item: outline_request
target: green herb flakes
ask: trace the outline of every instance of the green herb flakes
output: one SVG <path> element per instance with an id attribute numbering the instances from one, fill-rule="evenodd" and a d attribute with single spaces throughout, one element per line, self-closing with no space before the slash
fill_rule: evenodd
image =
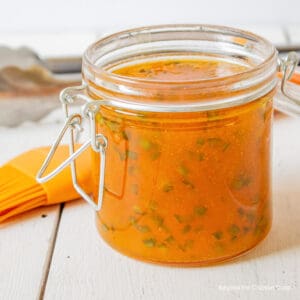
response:
<path id="1" fill-rule="evenodd" d="M 251 203 L 254 204 L 258 204 L 260 201 L 260 196 L 259 195 L 255 195 L 251 200 Z"/>
<path id="2" fill-rule="evenodd" d="M 175 240 L 173 236 L 171 235 L 167 237 L 164 241 L 169 244 L 173 243 Z"/>
<path id="3" fill-rule="evenodd" d="M 242 207 L 238 208 L 238 212 L 241 217 L 246 219 L 249 223 L 253 223 L 255 221 L 256 217 L 255 213 L 250 211 L 246 211 L 242 208 L 240 208 Z"/>
<path id="4" fill-rule="evenodd" d="M 191 225 L 188 224 L 184 226 L 182 230 L 182 233 L 185 234 L 191 231 Z"/>
<path id="5" fill-rule="evenodd" d="M 241 207 L 239 207 L 238 210 L 238 212 L 240 216 L 244 216 L 245 212 L 243 208 Z"/>
<path id="6" fill-rule="evenodd" d="M 187 223 L 192 221 L 193 217 L 192 215 L 182 215 L 174 214 L 174 218 L 176 219 L 178 223 L 182 224 L 183 223 Z"/>
<path id="7" fill-rule="evenodd" d="M 250 230 L 250 228 L 246 226 L 244 226 L 243 229 L 243 233 L 245 233 L 245 234 L 249 232 Z"/>
<path id="8" fill-rule="evenodd" d="M 153 145 L 149 140 L 145 139 L 141 139 L 140 141 L 140 145 L 143 149 L 147 151 L 150 150 Z"/>
<path id="9" fill-rule="evenodd" d="M 127 150 L 126 152 L 126 156 L 130 159 L 136 160 L 138 156 L 136 152 L 131 151 Z"/>
<path id="10" fill-rule="evenodd" d="M 135 225 L 137 222 L 137 221 L 136 217 L 132 216 L 130 216 L 129 219 L 129 221 L 131 225 Z"/>
<path id="11" fill-rule="evenodd" d="M 236 138 L 237 139 L 240 141 L 241 141 L 245 140 L 246 136 L 246 131 L 244 129 L 240 128 L 238 129 L 234 132 L 234 135 Z"/>
<path id="12" fill-rule="evenodd" d="M 268 221 L 266 217 L 264 216 L 262 216 L 259 220 L 256 226 L 255 225 L 254 234 L 258 235 L 263 234 L 264 234 L 268 226 Z"/>
<path id="13" fill-rule="evenodd" d="M 218 119 L 218 112 L 216 111 L 207 111 L 206 115 L 207 113 L 207 119 L 210 120 L 214 120 Z"/>
<path id="14" fill-rule="evenodd" d="M 170 184 L 167 184 L 163 185 L 163 186 L 162 190 L 167 193 L 172 191 L 174 188 L 174 186 Z"/>
<path id="15" fill-rule="evenodd" d="M 131 187 L 131 191 L 134 195 L 138 195 L 139 191 L 139 187 L 138 184 L 132 184 Z"/>
<path id="16" fill-rule="evenodd" d="M 127 141 L 128 139 L 129 141 L 129 138 L 127 134 L 123 129 L 121 132 L 121 137 L 122 135 L 123 139 Z"/>
<path id="17" fill-rule="evenodd" d="M 174 215 L 175 219 L 179 222 L 177 223 L 183 223 L 184 221 L 184 217 L 177 214 Z"/>
<path id="18" fill-rule="evenodd" d="M 255 221 L 256 217 L 255 213 L 251 212 L 247 212 L 245 215 L 246 218 L 249 223 L 253 223 Z"/>
<path id="19" fill-rule="evenodd" d="M 203 231 L 204 228 L 203 225 L 199 225 L 201 226 L 197 226 L 194 230 L 194 232 L 198 234 Z"/>
<path id="20" fill-rule="evenodd" d="M 225 247 L 223 243 L 220 241 L 216 241 L 215 247 L 215 251 L 220 254 L 224 252 L 225 251 Z"/>
<path id="21" fill-rule="evenodd" d="M 205 142 L 205 139 L 203 138 L 198 138 L 196 142 L 197 145 L 199 146 L 203 146 Z"/>
<path id="22" fill-rule="evenodd" d="M 150 201 L 149 205 L 149 209 L 152 211 L 155 211 L 157 209 L 158 205 L 159 204 L 155 201 Z"/>
<path id="23" fill-rule="evenodd" d="M 151 158 L 153 161 L 158 159 L 160 157 L 161 153 L 160 151 L 153 151 L 151 154 Z"/>
<path id="24" fill-rule="evenodd" d="M 198 153 L 197 155 L 198 161 L 202 161 L 206 158 L 205 157 L 204 153 L 200 152 L 202 153 Z"/>
<path id="25" fill-rule="evenodd" d="M 189 174 L 189 171 L 185 165 L 181 164 L 178 169 L 179 174 L 185 177 L 186 176 Z"/>
<path id="26" fill-rule="evenodd" d="M 229 228 L 228 231 L 232 238 L 232 239 L 236 239 L 239 233 L 240 233 L 240 229 L 236 224 L 232 224 Z"/>
<path id="27" fill-rule="evenodd" d="M 144 245 L 149 248 L 152 248 L 156 246 L 156 239 L 152 238 L 148 239 L 143 240 Z"/>
<path id="28" fill-rule="evenodd" d="M 149 152 L 150 154 L 151 159 L 154 160 L 158 159 L 160 157 L 161 153 L 158 145 L 149 140 L 145 138 L 142 138 L 139 143 L 142 149 Z"/>
<path id="29" fill-rule="evenodd" d="M 182 183 L 188 187 L 192 189 L 196 188 L 195 187 L 193 183 L 188 180 L 189 179 L 184 178 L 183 180 L 182 178 Z"/>
<path id="30" fill-rule="evenodd" d="M 166 249 L 167 247 L 168 246 L 164 243 L 159 243 L 158 245 L 157 243 L 157 248 Z"/>
<path id="31" fill-rule="evenodd" d="M 223 232 L 221 231 L 217 231 L 213 233 L 214 238 L 218 240 L 222 239 L 223 235 Z"/>
<path id="32" fill-rule="evenodd" d="M 150 232 L 150 228 L 148 226 L 144 225 L 135 224 L 135 228 L 139 231 L 143 233 Z"/>
<path id="33" fill-rule="evenodd" d="M 201 161 L 205 160 L 205 154 L 202 152 L 195 151 L 195 152 L 192 151 L 188 151 L 188 153 L 191 159 L 194 160 Z"/>
<path id="34" fill-rule="evenodd" d="M 207 208 L 203 206 L 198 206 L 196 207 L 195 207 L 194 211 L 197 216 L 204 216 L 206 214 L 207 210 Z"/>
<path id="35" fill-rule="evenodd" d="M 188 240 L 183 243 L 185 244 L 178 245 L 178 248 L 184 252 L 188 251 L 187 250 L 192 248 L 194 244 L 194 241 L 192 240 Z"/>
<path id="36" fill-rule="evenodd" d="M 140 215 L 145 215 L 145 213 L 140 207 L 136 206 L 134 206 L 133 209 L 134 213 Z"/>
<path id="37" fill-rule="evenodd" d="M 230 145 L 230 143 L 223 140 L 224 139 L 218 138 L 208 138 L 207 141 L 208 144 L 212 147 L 218 148 L 224 152 L 227 150 Z"/>
<path id="38" fill-rule="evenodd" d="M 104 122 L 107 127 L 113 132 L 117 132 L 120 131 L 121 125 L 120 123 L 114 121 L 108 120 L 104 118 Z"/>
<path id="39" fill-rule="evenodd" d="M 228 148 L 230 145 L 230 144 L 228 141 L 226 144 L 225 142 L 222 148 L 223 152 L 225 152 Z"/>
<path id="40" fill-rule="evenodd" d="M 138 168 L 134 165 L 132 165 L 128 167 L 128 171 L 130 175 L 134 175 L 136 173 L 137 169 Z"/>
<path id="41" fill-rule="evenodd" d="M 97 124 L 100 124 L 98 125 L 103 126 L 104 125 L 104 121 L 103 116 L 99 113 L 97 113 L 95 119 Z"/>
<path id="42" fill-rule="evenodd" d="M 105 232 L 109 231 L 109 227 L 104 223 L 102 223 L 101 226 L 104 232 L 105 230 Z"/>
<path id="43" fill-rule="evenodd" d="M 223 146 L 224 142 L 221 138 L 209 138 L 208 137 L 207 142 L 210 146 L 214 146 L 218 147 Z"/>
<path id="44" fill-rule="evenodd" d="M 130 151 L 128 150 L 124 151 L 126 152 L 122 151 L 116 147 L 114 147 L 115 151 L 117 151 L 119 155 L 119 157 L 121 161 L 125 161 L 128 157 L 128 159 L 137 160 L 138 156 L 136 152 Z"/>
<path id="45" fill-rule="evenodd" d="M 151 218 L 155 224 L 159 227 L 163 227 L 162 226 L 164 222 L 163 216 L 162 218 L 161 216 L 157 214 L 153 214 L 151 217 Z"/>
<path id="46" fill-rule="evenodd" d="M 249 186 L 252 180 L 251 179 L 248 175 L 244 174 L 241 174 L 232 180 L 231 187 L 236 190 L 239 190 L 245 187 Z"/>

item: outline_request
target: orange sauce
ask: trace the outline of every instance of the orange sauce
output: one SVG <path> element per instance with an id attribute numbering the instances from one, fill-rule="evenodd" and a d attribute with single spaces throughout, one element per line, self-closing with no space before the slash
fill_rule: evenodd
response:
<path id="1" fill-rule="evenodd" d="M 126 255 L 153 262 L 186 265 L 202 265 L 222 261 L 238 255 L 255 246 L 267 233 L 271 224 L 270 191 L 270 132 L 272 116 L 272 102 L 273 92 L 250 103 L 230 108 L 194 113 L 135 113 L 129 114 L 103 107 L 97 116 L 97 129 L 107 137 L 108 141 L 106 164 L 104 199 L 102 209 L 97 215 L 97 224 L 100 234 L 110 245 Z M 182 81 L 231 75 L 246 69 L 247 67 L 223 61 L 205 60 L 169 60 L 146 61 L 113 69 L 112 73 L 133 78 L 144 78 L 155 81 Z M 98 154 L 94 152 L 94 177 L 96 183 L 99 175 L 99 161 Z M 95 195 L 98 188 L 95 182 Z M 179 89 L 178 100 L 181 93 Z"/>

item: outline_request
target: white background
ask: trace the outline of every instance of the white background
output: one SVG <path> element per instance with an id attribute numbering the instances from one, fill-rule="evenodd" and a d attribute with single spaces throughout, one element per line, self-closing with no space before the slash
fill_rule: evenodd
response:
<path id="1" fill-rule="evenodd" d="M 0 15 L 0 33 L 6 32 L 36 32 L 81 31 L 94 30 L 105 31 L 147 24 L 168 23 L 211 23 L 232 25 L 245 24 L 268 25 L 286 25 L 300 22 L 300 0 L 218 0 L 112 0 L 16 0 L 1 0 Z"/>

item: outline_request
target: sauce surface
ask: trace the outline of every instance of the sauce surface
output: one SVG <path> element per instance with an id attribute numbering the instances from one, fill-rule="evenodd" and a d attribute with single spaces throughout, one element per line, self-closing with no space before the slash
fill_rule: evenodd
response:
<path id="1" fill-rule="evenodd" d="M 204 80 L 229 76 L 239 73 L 248 69 L 246 66 L 244 66 L 221 60 L 203 59 L 184 59 L 155 60 L 132 64 L 113 70 L 113 73 L 131 78 L 137 78 L 150 80 L 164 82 L 162 81 L 173 82 L 191 81 L 200 80 Z"/>
<path id="2" fill-rule="evenodd" d="M 98 229 L 102 236 L 111 246 L 128 255 L 144 260 L 163 263 L 200 265 L 225 260 L 242 253 L 256 245 L 267 233 L 271 225 L 270 192 L 270 128 L 272 116 L 272 92 L 248 104 L 225 109 L 193 113 L 150 113 L 128 114 L 103 107 L 97 115 L 97 129 L 108 138 L 105 181 L 105 189 L 103 206 L 97 217 Z M 226 76 L 245 70 L 245 67 L 220 61 L 186 60 L 177 60 L 154 61 L 128 65 L 113 71 L 118 75 L 168 81 L 192 80 L 199 78 Z M 93 153 L 94 161 L 95 196 L 97 192 L 97 184 L 99 173 L 99 158 L 97 153 Z M 180 99 L 180 89 L 177 93 Z"/>

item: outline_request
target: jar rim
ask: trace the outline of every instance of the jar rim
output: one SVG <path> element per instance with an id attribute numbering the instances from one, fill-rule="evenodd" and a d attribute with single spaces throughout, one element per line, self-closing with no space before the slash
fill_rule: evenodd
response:
<path id="1" fill-rule="evenodd" d="M 83 79 L 89 76 L 93 78 L 98 77 L 102 79 L 101 81 L 110 81 L 117 85 L 141 87 L 145 89 L 150 88 L 164 88 L 172 84 L 173 87 L 179 89 L 188 85 L 191 88 L 204 88 L 209 87 L 214 88 L 224 84 L 235 83 L 245 81 L 245 86 L 250 84 L 244 79 L 249 79 L 260 74 L 261 78 L 266 79 L 265 77 L 272 77 L 268 72 L 268 68 L 273 66 L 272 73 L 276 72 L 277 64 L 277 50 L 268 40 L 253 33 L 231 27 L 217 25 L 195 24 L 171 24 L 169 25 L 158 25 L 135 28 L 115 33 L 99 40 L 89 46 L 83 55 Z M 161 32 L 179 32 L 186 31 L 211 34 L 219 34 L 254 41 L 268 54 L 261 62 L 254 66 L 230 75 L 210 78 L 203 78 L 190 80 L 174 81 L 159 81 L 133 77 L 128 77 L 117 74 L 98 66 L 92 58 L 98 50 L 116 41 L 121 47 L 126 39 L 142 35 L 151 40 L 150 34 Z M 208 109 L 212 104 L 218 108 L 238 105 L 242 102 L 248 102 L 259 97 L 254 93 L 249 97 L 232 97 L 223 101 L 213 101 L 209 103 L 202 101 L 191 103 L 186 103 L 183 105 L 188 105 L 192 111 Z M 151 104 L 147 103 L 148 108 L 142 109 L 143 103 L 137 103 L 141 110 L 166 111 L 186 111 L 186 108 L 180 109 L 181 105 L 174 103 L 168 103 L 167 108 L 152 108 L 149 106 L 161 106 L 157 103 Z M 269 80 L 268 85 L 259 91 L 260 95 L 272 90 L 276 85 L 278 81 L 273 78 L 273 80 Z M 129 109 L 134 107 L 127 101 L 123 101 L 124 103 L 128 102 Z"/>

